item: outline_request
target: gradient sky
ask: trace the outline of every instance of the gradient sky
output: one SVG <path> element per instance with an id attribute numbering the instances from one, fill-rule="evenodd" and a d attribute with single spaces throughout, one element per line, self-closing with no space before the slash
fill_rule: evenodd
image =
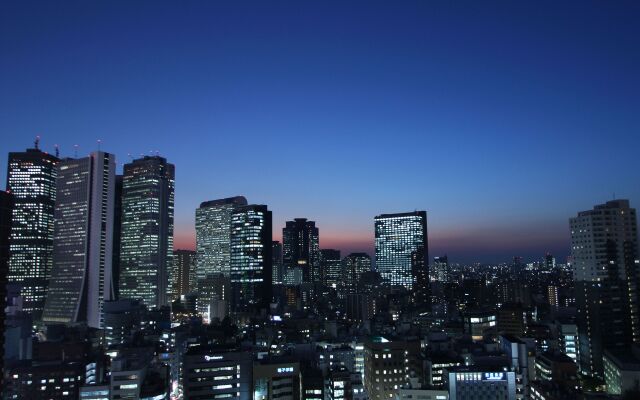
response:
<path id="1" fill-rule="evenodd" d="M 0 3 L 0 172 L 5 176 L 7 152 L 31 147 L 34 136 L 42 135 L 42 148 L 51 151 L 57 142 L 64 156 L 72 156 L 74 143 L 83 155 L 96 148 L 100 138 L 103 150 L 115 153 L 120 166 L 132 156 L 158 151 L 176 165 L 176 242 L 179 247 L 194 247 L 194 211 L 201 201 L 242 194 L 252 203 L 268 204 L 274 215 L 274 238 L 279 239 L 285 220 L 302 216 L 318 221 L 322 247 L 372 251 L 375 214 L 427 209 L 431 256 L 447 253 L 453 261 L 501 261 L 519 255 L 536 260 L 549 250 L 563 259 L 568 253 L 568 217 L 617 195 L 640 207 L 640 156 L 640 1 L 504 1 L 500 2 L 458 1 L 325 1 L 260 2 L 173 1 L 36 2 L 7 0 Z"/>

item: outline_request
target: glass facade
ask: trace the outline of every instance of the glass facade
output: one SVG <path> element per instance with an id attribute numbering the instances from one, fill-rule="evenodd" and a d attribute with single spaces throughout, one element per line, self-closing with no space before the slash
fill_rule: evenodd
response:
<path id="1" fill-rule="evenodd" d="M 428 259 L 427 242 L 427 224 L 425 211 L 414 211 L 416 212 L 393 214 L 384 214 L 375 217 L 375 249 L 376 267 L 381 276 L 392 285 L 400 285 L 410 290 L 413 288 L 416 278 L 413 269 L 415 254 L 419 254 L 424 260 Z"/>
<path id="2" fill-rule="evenodd" d="M 331 249 L 322 249 L 320 252 L 321 275 L 323 284 L 329 287 L 337 288 L 338 284 L 342 281 L 342 262 L 340 252 L 339 250 Z"/>
<path id="3" fill-rule="evenodd" d="M 241 196 L 204 202 L 200 206 L 196 211 L 196 281 L 198 293 L 198 312 L 205 312 L 211 302 L 216 296 L 208 283 L 216 274 L 222 274 L 228 277 L 230 273 L 230 225 L 232 212 L 239 207 L 247 205 L 247 199 Z"/>
<path id="4" fill-rule="evenodd" d="M 54 226 L 54 210 L 56 195 L 57 158 L 38 149 L 29 149 L 24 152 L 9 152 L 8 163 L 7 190 L 13 194 L 14 202 L 10 243 L 10 255 L 8 278 L 8 282 L 20 284 L 23 301 L 23 310 L 32 314 L 35 320 L 40 319 L 44 306 L 52 265 Z"/>
<path id="5" fill-rule="evenodd" d="M 195 289 L 195 251 L 187 250 L 175 250 L 173 254 L 173 261 L 174 267 L 172 276 L 175 277 L 173 284 L 174 299 L 178 299 L 182 296 L 186 295 Z"/>
<path id="6" fill-rule="evenodd" d="M 268 306 L 271 300 L 272 278 L 272 216 L 266 205 L 249 205 L 238 209 L 232 214 L 231 223 L 231 267 L 230 276 L 233 293 L 232 302 L 234 310 L 244 310 L 253 309 L 257 306 Z"/>
<path id="7" fill-rule="evenodd" d="M 173 287 L 169 283 L 172 278 L 173 262 L 174 193 L 175 181 L 175 172 L 174 165 L 167 162 L 165 158 L 154 156 L 147 156 L 124 165 L 122 197 L 120 264 L 120 298 L 140 299 L 149 309 L 168 304 Z"/>
<path id="8" fill-rule="evenodd" d="M 356 293 L 359 280 L 362 273 L 369 271 L 371 271 L 371 259 L 369 255 L 365 253 L 351 253 L 343 259 L 343 269 L 340 280 L 344 282 L 346 291 L 348 293 Z"/>
<path id="9" fill-rule="evenodd" d="M 89 327 L 103 328 L 103 302 L 112 298 L 111 258 L 112 254 L 115 171 L 115 160 L 113 155 L 102 152 L 94 152 L 89 157 L 78 159 L 66 159 L 59 162 L 56 190 L 53 266 L 42 321 L 52 323 L 73 323 L 86 321 Z"/>

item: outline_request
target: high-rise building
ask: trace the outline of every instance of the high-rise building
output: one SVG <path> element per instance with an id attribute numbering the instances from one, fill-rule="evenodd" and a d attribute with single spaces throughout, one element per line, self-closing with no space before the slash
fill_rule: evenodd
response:
<path id="1" fill-rule="evenodd" d="M 112 279 L 112 253 L 115 171 L 115 157 L 111 154 L 98 151 L 85 158 L 75 159 L 66 159 L 59 162 L 57 168 L 53 267 L 42 320 L 49 323 L 73 323 L 85 321 L 89 327 L 103 328 L 103 302 L 113 299 Z"/>
<path id="2" fill-rule="evenodd" d="M 579 346 L 580 368 L 583 373 L 603 377 L 603 353 L 605 349 L 628 348 L 634 343 L 640 341 L 640 328 L 638 292 L 638 243 L 636 210 L 630 207 L 628 200 L 614 200 L 601 205 L 597 205 L 591 210 L 579 212 L 577 216 L 570 219 L 572 250 L 579 336 Z"/>
<path id="3" fill-rule="evenodd" d="M 0 387 L 4 387 L 3 383 L 4 373 L 4 353 L 5 331 L 5 320 L 6 316 L 5 309 L 7 301 L 7 279 L 9 256 L 9 244 L 11 228 L 13 201 L 13 196 L 8 192 L 0 191 Z"/>
<path id="4" fill-rule="evenodd" d="M 196 276 L 198 296 L 198 311 L 204 313 L 214 298 L 215 294 L 211 292 L 209 283 L 215 274 L 230 275 L 230 225 L 232 212 L 239 207 L 247 205 L 247 199 L 241 196 L 203 202 L 196 211 Z"/>
<path id="5" fill-rule="evenodd" d="M 433 272 L 431 275 L 432 277 L 431 281 L 442 282 L 448 282 L 449 264 L 447 255 L 444 256 L 434 257 Z"/>
<path id="6" fill-rule="evenodd" d="M 343 267 L 341 280 L 344 284 L 347 293 L 356 293 L 361 274 L 371 271 L 371 259 L 369 255 L 365 253 L 360 252 L 358 253 L 351 253 L 344 258 L 342 262 Z"/>
<path id="7" fill-rule="evenodd" d="M 195 251 L 187 250 L 176 250 L 173 252 L 174 274 L 175 278 L 173 291 L 175 299 L 179 299 L 181 296 L 185 296 L 194 289 L 196 289 L 191 287 L 195 270 Z"/>
<path id="8" fill-rule="evenodd" d="M 281 242 L 277 241 L 272 241 L 272 257 L 273 261 L 272 265 L 273 269 L 272 274 L 272 281 L 274 285 L 283 284 L 284 280 L 284 276 L 283 253 L 282 246 Z"/>
<path id="9" fill-rule="evenodd" d="M 319 271 L 320 267 L 319 230 L 315 225 L 315 221 L 309 221 L 305 218 L 296 218 L 292 221 L 287 221 L 286 225 L 283 229 L 283 257 L 286 270 L 298 267 L 302 268 L 304 282 L 320 282 L 320 275 Z"/>
<path id="10" fill-rule="evenodd" d="M 23 310 L 32 314 L 35 320 L 40 320 L 43 309 L 52 266 L 54 223 L 54 210 L 56 194 L 56 165 L 59 160 L 54 156 L 39 150 L 36 142 L 36 148 L 28 149 L 24 152 L 10 152 L 8 158 L 7 191 L 13 194 L 14 200 L 10 246 L 11 255 L 9 263 L 8 282 L 20 284 L 23 301 Z"/>
<path id="11" fill-rule="evenodd" d="M 260 308 L 268 307 L 272 296 L 272 213 L 268 210 L 266 205 L 249 205 L 237 208 L 232 214 L 231 221 L 231 245 L 230 252 L 231 264 L 232 310 L 237 311 L 254 310 Z"/>
<path id="12" fill-rule="evenodd" d="M 115 182 L 114 209 L 113 249 L 112 254 L 112 274 L 114 298 L 117 299 L 120 297 L 119 291 L 120 281 L 120 257 L 121 241 L 122 219 L 122 199 L 123 179 L 123 175 L 116 175 Z"/>
<path id="13" fill-rule="evenodd" d="M 427 216 L 425 210 L 405 213 L 391 214 L 383 214 L 375 217 L 375 237 L 376 267 L 384 279 L 388 280 L 391 285 L 400 285 L 412 290 L 422 272 L 416 269 L 414 260 L 417 252 L 422 252 L 419 256 L 424 260 L 428 260 Z M 421 268 L 426 269 L 426 276 L 428 276 L 428 266 L 426 262 L 421 262 Z"/>
<path id="14" fill-rule="evenodd" d="M 324 285 L 335 288 L 343 281 L 342 268 L 342 262 L 339 250 L 331 249 L 320 249 L 320 267 L 322 279 Z"/>
<path id="15" fill-rule="evenodd" d="M 122 216 L 120 262 L 120 298 L 140 299 L 147 308 L 155 308 L 168 304 L 169 300 L 168 291 L 172 288 L 168 285 L 172 268 L 174 212 L 174 192 L 175 172 L 174 165 L 167 162 L 165 158 L 157 156 L 145 156 L 124 165 L 122 193 Z"/>

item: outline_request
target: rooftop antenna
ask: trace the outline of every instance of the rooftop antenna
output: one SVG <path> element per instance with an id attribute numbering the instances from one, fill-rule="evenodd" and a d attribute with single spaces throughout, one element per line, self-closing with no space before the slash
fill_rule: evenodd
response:
<path id="1" fill-rule="evenodd" d="M 101 141 L 102 143 L 101 139 L 98 139 L 97 142 L 98 147 L 98 151 L 102 150 L 101 149 Z"/>
<path id="2" fill-rule="evenodd" d="M 59 158 L 59 148 L 58 144 L 56 144 L 54 145 L 55 149 L 55 154 L 56 158 Z"/>
<path id="3" fill-rule="evenodd" d="M 74 146 L 74 158 L 77 158 L 78 156 L 78 147 L 79 147 L 76 143 Z"/>
<path id="4" fill-rule="evenodd" d="M 40 136 L 38 135 L 37 135 L 34 142 L 35 149 L 39 149 Z"/>

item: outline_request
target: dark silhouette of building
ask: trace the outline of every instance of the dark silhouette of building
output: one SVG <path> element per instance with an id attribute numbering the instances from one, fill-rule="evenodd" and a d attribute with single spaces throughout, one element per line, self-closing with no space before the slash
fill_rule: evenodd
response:
<path id="1" fill-rule="evenodd" d="M 4 373 L 4 353 L 5 331 L 5 312 L 7 292 L 7 280 L 9 256 L 9 242 L 10 238 L 13 204 L 13 196 L 8 192 L 0 191 L 0 388 L 4 387 L 3 383 Z M 1 389 L 0 395 L 2 395 Z"/>
<path id="2" fill-rule="evenodd" d="M 283 261 L 287 270 L 295 268 L 302 268 L 303 274 L 303 282 L 320 282 L 320 275 L 319 271 L 320 267 L 319 230 L 315 225 L 315 221 L 309 221 L 305 218 L 296 218 L 292 221 L 287 221 L 286 225 L 283 229 Z"/>

